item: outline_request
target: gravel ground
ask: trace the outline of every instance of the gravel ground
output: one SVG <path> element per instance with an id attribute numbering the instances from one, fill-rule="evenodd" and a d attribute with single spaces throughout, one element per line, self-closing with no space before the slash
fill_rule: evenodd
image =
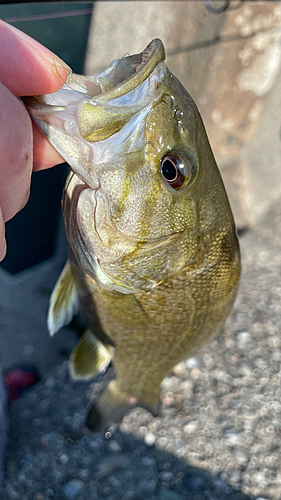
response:
<path id="1" fill-rule="evenodd" d="M 160 417 L 154 418 L 143 409 L 135 409 L 126 417 L 118 428 L 112 428 L 106 435 L 89 433 L 83 426 L 87 405 L 87 392 L 97 393 L 112 374 L 112 370 L 92 384 L 70 382 L 66 362 L 58 367 L 10 408 L 10 432 L 6 457 L 6 468 L 2 500 L 18 499 L 25 500 L 93 500 L 97 499 L 112 500 L 251 500 L 281 500 L 281 370 L 281 339 L 279 333 L 281 326 L 281 240 L 280 236 L 281 216 L 280 202 L 257 228 L 242 235 L 243 275 L 239 292 L 232 314 L 225 325 L 223 335 L 217 336 L 193 357 L 175 367 L 172 374 L 162 382 L 163 403 Z"/>

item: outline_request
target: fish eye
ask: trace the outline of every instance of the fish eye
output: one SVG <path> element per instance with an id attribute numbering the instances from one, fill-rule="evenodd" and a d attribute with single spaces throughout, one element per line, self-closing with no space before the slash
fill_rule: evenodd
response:
<path id="1" fill-rule="evenodd" d="M 160 162 L 162 175 L 168 184 L 175 189 L 179 189 L 182 185 L 185 179 L 184 170 L 184 166 L 182 161 L 179 156 L 171 153 L 166 153 L 163 157 Z"/>

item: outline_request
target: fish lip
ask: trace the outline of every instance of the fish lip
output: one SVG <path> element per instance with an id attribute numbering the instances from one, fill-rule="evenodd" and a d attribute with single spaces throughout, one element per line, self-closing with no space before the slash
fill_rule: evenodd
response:
<path id="1" fill-rule="evenodd" d="M 147 79 L 159 63 L 165 60 L 165 51 L 163 42 L 158 38 L 152 40 L 142 52 L 138 54 L 124 58 L 123 61 L 127 61 L 128 64 L 130 60 L 135 59 L 136 62 L 133 75 L 126 79 L 121 83 L 119 85 L 108 91 L 100 94 L 94 98 L 95 101 L 102 102 L 107 102 L 122 96 L 134 89 Z M 121 64 L 122 59 L 120 61 Z"/>

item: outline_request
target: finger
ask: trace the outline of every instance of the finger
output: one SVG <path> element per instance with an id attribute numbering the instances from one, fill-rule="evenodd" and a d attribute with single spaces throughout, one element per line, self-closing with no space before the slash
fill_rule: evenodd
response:
<path id="1" fill-rule="evenodd" d="M 6 254 L 6 248 L 5 231 L 5 227 L 2 214 L 1 207 L 0 209 L 0 260 L 1 262 L 4 258 Z"/>
<path id="2" fill-rule="evenodd" d="M 24 33 L 0 20 L 0 80 L 14 95 L 19 96 L 38 95 L 57 91 L 64 83 L 71 69 L 64 63 L 57 56 Z"/>
<path id="3" fill-rule="evenodd" d="M 61 163 L 66 162 L 59 154 L 51 145 L 45 138 L 33 121 L 33 170 L 36 171 L 46 169 L 52 167 Z"/>
<path id="4" fill-rule="evenodd" d="M 7 89 L 0 82 L 0 128 L 1 132 L 0 137 L 0 204 L 4 222 L 13 217 L 26 203 L 28 199 L 33 160 L 32 155 L 32 149 L 33 145 L 31 120 L 23 104 Z"/>
<path id="5" fill-rule="evenodd" d="M 0 21 L 0 44 L 1 48 L 0 57 L 0 80 L 16 95 L 37 95 L 57 91 L 63 84 L 69 72 L 72 70 L 48 49 L 19 30 L 5 23 Z M 64 161 L 34 125 L 33 127 L 34 135 L 34 170 L 38 170 L 48 168 Z"/>

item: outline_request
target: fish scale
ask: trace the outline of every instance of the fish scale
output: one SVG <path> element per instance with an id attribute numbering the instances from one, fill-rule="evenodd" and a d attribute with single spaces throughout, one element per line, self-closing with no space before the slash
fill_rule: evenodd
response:
<path id="1" fill-rule="evenodd" d="M 163 43 L 156 38 L 139 54 L 114 61 L 104 73 L 97 78 L 71 75 L 62 89 L 55 94 L 23 99 L 33 119 L 51 143 L 69 163 L 72 170 L 63 193 L 63 212 L 69 247 L 69 258 L 51 297 L 48 318 L 49 329 L 52 335 L 78 311 L 88 328 L 70 357 L 70 374 L 75 379 L 88 379 L 105 370 L 111 359 L 117 375 L 91 403 L 87 419 L 87 426 L 95 431 L 108 429 L 111 422 L 119 422 L 133 406 L 140 405 L 157 415 L 160 402 L 160 383 L 176 364 L 189 357 L 223 324 L 235 300 L 240 274 L 240 252 L 234 221 L 224 187 L 198 110 L 192 98 L 165 66 Z M 93 96 L 86 93 L 87 86 L 96 90 Z M 85 89 L 79 95 L 77 82 Z"/>

